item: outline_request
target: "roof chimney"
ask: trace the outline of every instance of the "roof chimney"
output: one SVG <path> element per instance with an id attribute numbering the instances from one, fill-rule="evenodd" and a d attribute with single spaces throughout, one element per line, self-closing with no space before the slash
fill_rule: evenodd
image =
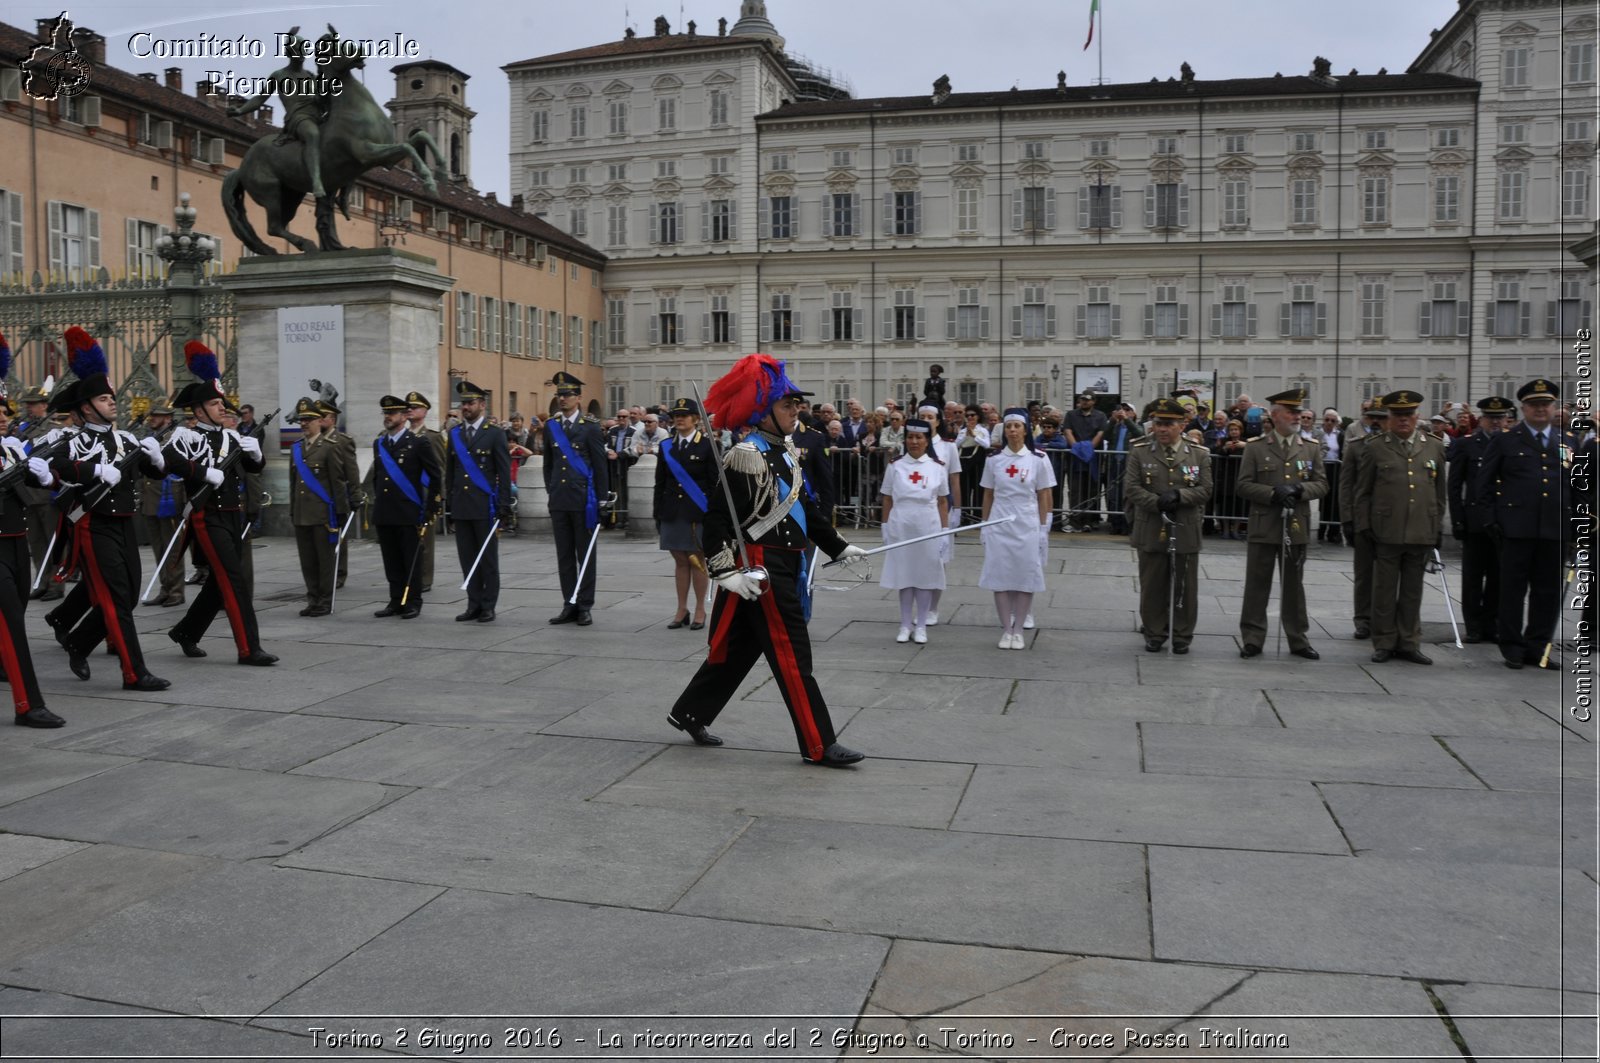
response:
<path id="1" fill-rule="evenodd" d="M 524 211 L 524 197 L 522 193 L 514 193 L 511 198 L 511 209 L 520 213 Z"/>
<path id="2" fill-rule="evenodd" d="M 933 84 L 933 93 L 931 99 L 932 104 L 942 104 L 951 95 L 951 82 L 948 74 L 942 74 Z"/>
<path id="3" fill-rule="evenodd" d="M 83 27 L 79 27 L 74 30 L 72 37 L 73 44 L 90 63 L 97 65 L 104 65 L 106 61 L 106 38 L 90 29 Z"/>
<path id="4" fill-rule="evenodd" d="M 181 67 L 169 67 L 164 69 L 164 83 L 166 88 L 181 92 L 183 87 L 183 71 Z"/>
<path id="5" fill-rule="evenodd" d="M 727 37 L 728 21 L 726 16 L 718 19 L 718 37 Z"/>

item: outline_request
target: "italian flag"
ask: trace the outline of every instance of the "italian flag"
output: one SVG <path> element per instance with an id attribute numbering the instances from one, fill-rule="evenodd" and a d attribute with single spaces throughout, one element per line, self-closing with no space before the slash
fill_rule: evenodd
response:
<path id="1" fill-rule="evenodd" d="M 1089 32 L 1083 50 L 1087 50 L 1093 40 L 1094 35 L 1095 17 L 1100 9 L 1100 0 L 1092 0 L 1090 13 Z"/>

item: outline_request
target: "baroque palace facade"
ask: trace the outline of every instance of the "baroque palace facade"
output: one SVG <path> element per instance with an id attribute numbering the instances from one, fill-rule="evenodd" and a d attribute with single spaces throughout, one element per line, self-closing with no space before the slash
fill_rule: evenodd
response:
<path id="1" fill-rule="evenodd" d="M 256 139 L 275 133 L 270 105 L 243 120 L 224 113 L 237 98 L 215 93 L 201 80 L 187 93 L 181 68 L 167 68 L 164 77 L 129 73 L 107 64 L 105 39 L 80 26 L 74 41 L 91 66 L 87 92 L 67 99 L 37 100 L 25 91 L 20 65 L 49 34 L 50 18 L 32 32 L 0 23 L 0 294 L 28 289 L 36 272 L 45 284 L 64 286 L 92 281 L 104 270 L 112 285 L 158 283 L 163 268 L 155 244 L 167 231 L 180 195 L 187 192 L 198 215 L 195 225 L 218 245 L 214 269 L 231 270 L 244 250 L 228 228 L 220 198 L 221 180 Z M 339 237 L 350 248 L 395 247 L 435 259 L 441 273 L 456 280 L 441 314 L 438 380 L 415 382 L 440 407 L 453 379 L 465 376 L 492 393 L 491 410 L 502 418 L 515 408 L 542 414 L 554 396 L 548 381 L 558 369 L 575 372 L 598 394 L 603 386 L 603 254 L 538 218 L 472 189 L 469 174 L 471 113 L 465 103 L 467 74 L 437 60 L 422 60 L 395 67 L 395 98 L 388 102 L 399 134 L 426 128 L 447 152 L 451 177 L 431 196 L 409 170 L 371 170 L 352 192 L 350 221 L 339 220 Z M 43 344 L 19 346 L 10 382 L 13 392 L 65 364 L 49 365 Z M 308 199 L 290 228 L 313 236 L 312 209 Z M 153 365 L 163 384 L 174 384 L 170 350 Z M 264 215 L 253 203 L 246 208 L 257 231 L 266 234 Z M 377 396 L 349 396 L 356 401 L 376 401 Z M 118 378 L 129 368 L 113 365 Z"/>
<path id="2" fill-rule="evenodd" d="M 1191 73 L 1143 83 L 995 92 L 955 92 L 943 76 L 924 95 L 852 100 L 790 53 L 761 2 L 745 2 L 734 27 L 675 33 L 659 18 L 654 33 L 509 64 L 512 190 L 527 209 L 606 253 L 604 320 L 611 402 L 668 401 L 748 349 L 791 358 L 798 378 L 826 399 L 901 397 L 918 388 L 930 362 L 942 363 L 954 397 L 1003 403 L 1035 398 L 1060 403 L 1084 373 L 1135 400 L 1164 393 L 1175 373 L 1216 375 L 1223 399 L 1305 385 L 1315 403 L 1345 406 L 1397 387 L 1421 388 L 1433 404 L 1509 393 L 1532 375 L 1560 376 L 1564 344 L 1592 319 L 1594 276 L 1567 249 L 1595 229 L 1596 25 L 1592 8 L 1549 0 L 1465 0 L 1405 73 L 1339 73 L 1306 55 L 1307 73 L 1208 82 Z"/>

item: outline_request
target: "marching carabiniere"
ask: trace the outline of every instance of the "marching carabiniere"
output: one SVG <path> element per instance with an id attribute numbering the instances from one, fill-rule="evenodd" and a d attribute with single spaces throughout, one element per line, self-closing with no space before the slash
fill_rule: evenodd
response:
<path id="1" fill-rule="evenodd" d="M 422 585 L 417 558 L 438 510 L 443 473 L 437 450 L 429 440 L 409 430 L 406 400 L 388 394 L 379 400 L 385 432 L 373 442 L 374 459 L 370 469 L 368 491 L 390 596 L 386 605 L 374 614 L 377 618 L 399 615 L 405 620 L 418 617 L 422 604 Z"/>
<path id="2" fill-rule="evenodd" d="M 279 659 L 261 648 L 258 624 L 241 557 L 243 530 L 243 471 L 261 472 L 264 462 L 259 441 L 222 426 L 224 411 L 236 408 L 223 390 L 216 355 L 197 340 L 185 344 L 186 363 L 198 379 L 181 392 L 176 403 L 193 411 L 195 427 L 175 429 L 163 453 L 169 468 L 182 477 L 189 500 L 184 534 L 198 556 L 204 559 L 211 573 L 185 615 L 168 635 L 191 659 L 207 656 L 198 644 L 220 609 L 226 612 L 241 665 L 271 666 Z"/>
<path id="3" fill-rule="evenodd" d="M 21 487 L 20 495 L 28 509 L 27 539 L 33 563 L 41 569 L 50 563 L 46 555 L 51 536 L 58 528 L 60 514 L 52 504 L 51 492 L 33 487 Z M 24 417 L 12 426 L 12 433 L 25 444 L 25 450 L 31 454 L 32 446 L 57 427 L 50 418 L 50 401 L 57 389 L 52 375 L 39 385 L 27 389 L 21 396 Z M 38 580 L 38 589 L 32 592 L 31 597 L 46 600 L 60 600 L 64 592 L 59 583 L 46 577 Z"/>
<path id="4" fill-rule="evenodd" d="M 351 510 L 351 488 L 356 486 L 356 464 L 338 445 L 323 436 L 324 413 L 313 399 L 301 398 L 294 414 L 303 434 L 291 449 L 290 478 L 290 512 L 308 603 L 299 616 L 318 617 L 331 614 L 336 575 L 335 555 L 340 533 Z"/>
<path id="5" fill-rule="evenodd" d="M 677 607 L 668 629 L 703 629 L 708 581 L 701 538 L 710 496 L 716 490 L 717 475 L 713 447 L 699 427 L 700 409 L 695 399 L 679 398 L 670 411 L 675 431 L 660 446 L 654 489 L 654 516 L 658 527 L 660 548 L 669 551 L 673 557 Z M 687 603 L 692 588 L 694 608 L 692 624 Z"/>
<path id="6" fill-rule="evenodd" d="M 709 432 L 753 426 L 757 429 L 723 456 L 718 488 L 711 496 L 704 539 L 711 577 L 718 584 L 709 631 L 710 654 L 670 710 L 669 722 L 699 745 L 720 746 L 722 741 L 707 731 L 759 657 L 765 655 L 790 714 L 803 759 L 808 763 L 840 768 L 864 759 L 862 754 L 838 744 L 825 702 L 812 673 L 811 649 L 805 618 L 806 557 L 809 539 L 836 560 L 862 556 L 865 552 L 839 538 L 801 482 L 800 456 L 790 440 L 804 392 L 785 375 L 782 361 L 755 353 L 740 360 L 713 385 L 703 402 L 714 419 Z"/>
<path id="7" fill-rule="evenodd" d="M 171 686 L 169 681 L 151 675 L 144 662 L 132 613 L 141 589 L 139 551 L 132 520 L 138 509 L 135 478 L 139 473 L 157 476 L 166 473 L 160 446 L 153 438 L 139 443 L 131 434 L 113 427 L 117 412 L 115 392 L 106 375 L 107 363 L 99 344 L 81 328 L 69 328 L 65 336 L 74 373 L 80 378 L 73 386 L 72 400 L 85 426 L 71 441 L 66 455 L 53 462 L 52 470 L 58 479 L 77 486 L 70 503 L 73 561 L 83 566 L 90 610 L 82 622 L 58 637 L 67 651 L 73 673 L 86 680 L 89 676 L 87 656 L 104 639 L 120 658 L 124 690 L 159 691 Z"/>
<path id="8" fill-rule="evenodd" d="M 1188 654 L 1198 619 L 1198 556 L 1201 550 L 1204 512 L 1213 492 L 1209 449 L 1183 440 L 1183 427 L 1190 414 L 1181 402 L 1163 397 L 1151 405 L 1152 438 L 1140 438 L 1130 448 L 1122 480 L 1123 497 L 1132 519 L 1130 541 L 1139 558 L 1141 632 L 1148 652 L 1158 652 L 1170 635 L 1173 654 Z"/>
<path id="9" fill-rule="evenodd" d="M 170 471 L 164 478 L 145 477 L 141 479 L 140 508 L 156 563 L 161 566 L 157 591 L 141 604 L 158 604 L 167 607 L 185 604 L 183 550 L 168 550 L 168 546 L 181 530 L 180 516 L 185 507 L 186 494 L 182 477 Z M 174 413 L 172 407 L 158 402 L 148 410 L 143 438 L 147 436 L 161 442 L 169 433 Z"/>
<path id="10" fill-rule="evenodd" d="M 441 470 L 445 465 L 447 446 L 445 436 L 440 431 L 427 427 L 426 420 L 431 410 L 431 403 L 423 393 L 411 390 L 405 397 L 406 405 L 406 416 L 411 432 L 427 440 L 435 448 Z M 435 570 L 435 543 L 437 536 L 431 532 L 439 530 L 436 522 L 429 534 L 422 538 L 420 568 L 420 593 L 431 593 Z M 442 484 L 428 485 L 434 493 L 442 495 Z"/>
<path id="11" fill-rule="evenodd" d="M 458 386 L 463 423 L 449 430 L 445 476 L 459 560 L 466 580 L 467 608 L 455 617 L 456 621 L 493 622 L 499 593 L 498 524 L 510 507 L 511 467 L 509 445 L 503 430 L 486 419 L 487 392 L 463 379 Z"/>
<path id="12" fill-rule="evenodd" d="M 563 605 L 559 614 L 549 619 L 551 624 L 577 623 L 580 627 L 590 625 L 599 560 L 591 556 L 585 569 L 583 558 L 599 522 L 599 506 L 608 494 L 608 472 L 605 443 L 598 421 L 581 413 L 581 381 L 570 373 L 558 372 L 553 379 L 560 413 L 545 420 L 543 475 L 555 542 Z M 578 575 L 581 567 L 584 575 L 580 587 Z"/>

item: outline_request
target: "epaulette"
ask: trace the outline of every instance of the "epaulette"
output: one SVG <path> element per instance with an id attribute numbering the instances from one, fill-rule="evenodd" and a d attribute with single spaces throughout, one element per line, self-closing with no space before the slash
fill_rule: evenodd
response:
<path id="1" fill-rule="evenodd" d="M 1135 448 L 1142 447 L 1148 447 L 1153 446 L 1155 441 L 1151 439 L 1142 438 L 1136 441 L 1131 445 Z"/>
<path id="2" fill-rule="evenodd" d="M 1245 442 L 1251 444 L 1266 441 L 1270 437 L 1264 433 L 1248 439 Z"/>
<path id="3" fill-rule="evenodd" d="M 723 463 L 726 469 L 750 475 L 758 475 L 766 469 L 766 463 L 761 453 L 753 443 L 741 442 L 730 448 L 725 455 Z"/>
<path id="4" fill-rule="evenodd" d="M 593 415 L 583 415 L 583 420 L 588 423 L 599 424 L 599 418 Z"/>

